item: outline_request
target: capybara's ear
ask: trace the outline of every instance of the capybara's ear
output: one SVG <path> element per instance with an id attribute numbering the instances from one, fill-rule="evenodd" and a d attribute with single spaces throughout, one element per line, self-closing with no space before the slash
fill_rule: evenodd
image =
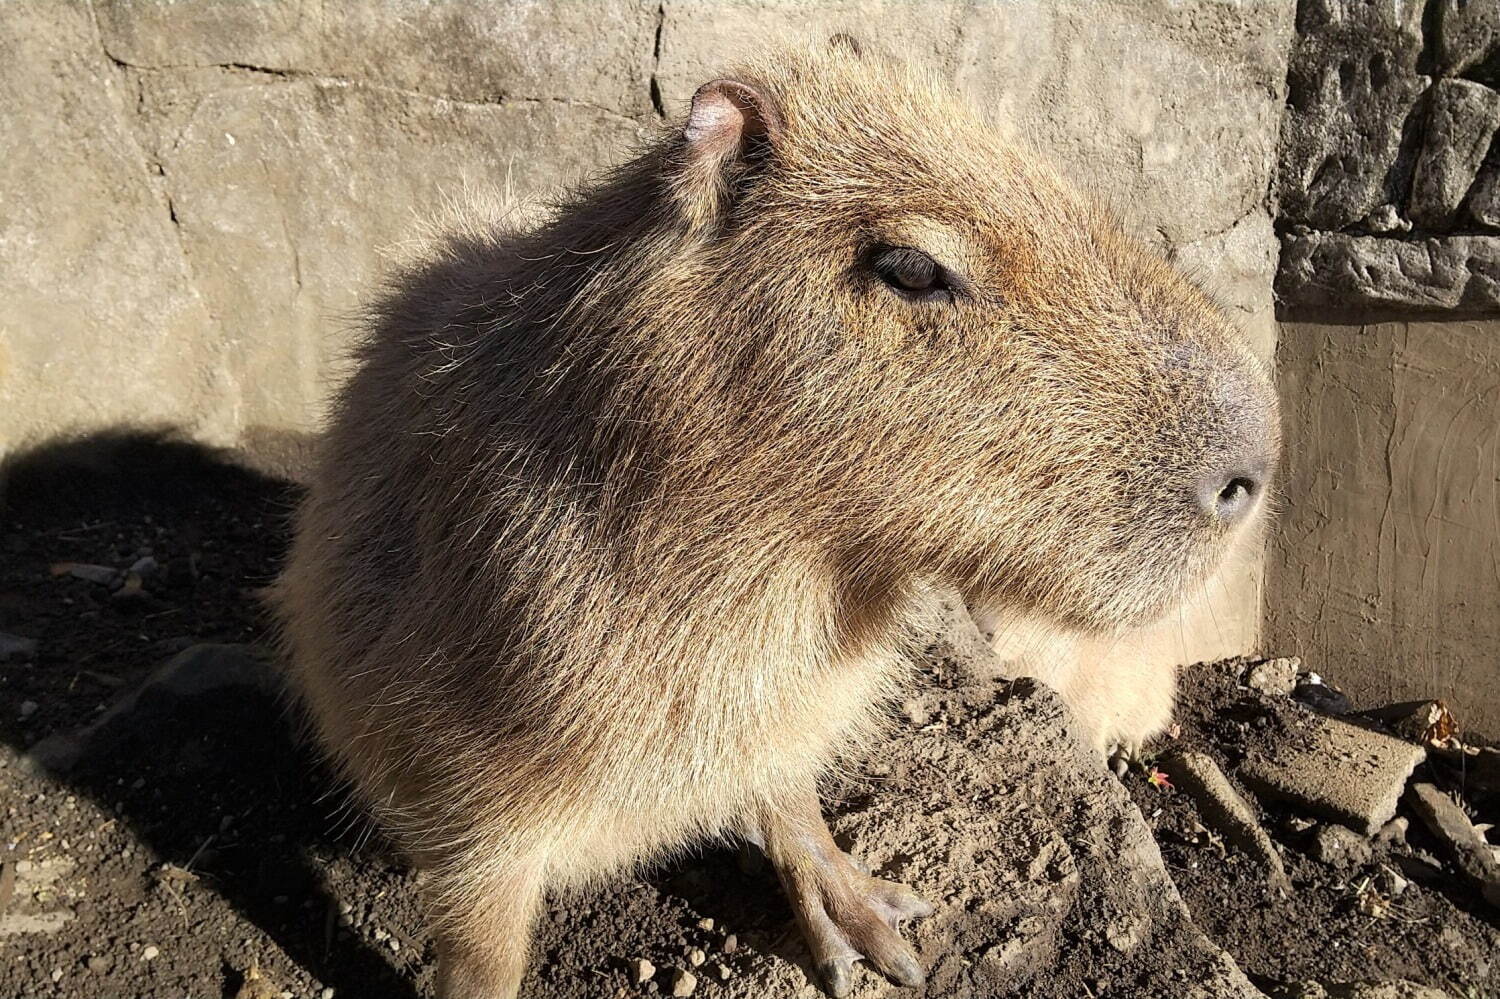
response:
<path id="1" fill-rule="evenodd" d="M 695 92 L 682 137 L 682 160 L 676 182 L 677 198 L 692 226 L 713 224 L 728 210 L 735 189 L 772 155 L 781 137 L 781 121 L 774 108 L 762 92 L 750 84 L 722 78 L 703 85 Z"/>

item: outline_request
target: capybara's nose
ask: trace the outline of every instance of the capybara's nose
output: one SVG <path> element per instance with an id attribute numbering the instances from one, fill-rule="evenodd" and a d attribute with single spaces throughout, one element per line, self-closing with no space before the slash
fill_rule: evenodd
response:
<path id="1" fill-rule="evenodd" d="M 1217 470 L 1200 478 L 1195 491 L 1197 502 L 1204 515 L 1226 526 L 1232 526 L 1248 519 L 1258 507 L 1267 477 L 1267 463 L 1258 461 L 1237 464 Z"/>

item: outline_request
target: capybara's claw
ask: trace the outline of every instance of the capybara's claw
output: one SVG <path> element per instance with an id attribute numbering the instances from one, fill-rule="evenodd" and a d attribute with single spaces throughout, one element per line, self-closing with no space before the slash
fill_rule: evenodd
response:
<path id="1" fill-rule="evenodd" d="M 863 958 L 894 982 L 904 986 L 919 986 L 926 978 L 916 951 L 899 935 L 902 924 L 908 919 L 928 915 L 933 907 L 905 886 L 869 876 L 841 852 L 830 857 L 809 856 L 808 861 L 782 873 L 799 920 L 805 932 L 812 959 L 829 994 L 836 997 L 846 996 L 852 987 L 855 963 Z"/>

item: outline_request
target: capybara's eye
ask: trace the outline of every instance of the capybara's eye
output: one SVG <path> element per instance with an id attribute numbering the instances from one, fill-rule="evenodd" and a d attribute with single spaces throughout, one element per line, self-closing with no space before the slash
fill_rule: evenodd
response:
<path id="1" fill-rule="evenodd" d="M 910 299 L 925 301 L 937 298 L 951 298 L 953 288 L 944 269 L 930 256 L 922 251 L 911 247 L 884 246 L 876 249 L 870 258 L 871 268 L 877 276 L 895 291 Z"/>

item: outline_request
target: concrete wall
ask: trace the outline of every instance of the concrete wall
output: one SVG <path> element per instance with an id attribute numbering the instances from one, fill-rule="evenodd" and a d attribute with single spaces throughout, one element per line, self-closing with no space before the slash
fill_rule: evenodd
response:
<path id="1" fill-rule="evenodd" d="M 1293 0 L 978 0 L 969 3 L 611 0 L 520 2 L 253 0 L 0 0 L 0 455 L 72 430 L 171 425 L 209 443 L 244 447 L 269 459 L 267 442 L 315 429 L 338 376 L 348 320 L 416 224 L 472 190 L 498 187 L 526 197 L 624 156 L 640 136 L 743 53 L 782 37 L 815 38 L 845 29 L 870 44 L 927 61 L 1122 210 L 1130 227 L 1182 262 L 1223 298 L 1266 358 L 1276 342 L 1271 286 L 1277 248 L 1268 202 L 1293 19 Z M 1259 622 L 1259 556 L 1251 555 L 1209 589 L 1215 606 L 1188 617 L 1181 654 L 1192 659 L 1253 645 Z"/>
<path id="2" fill-rule="evenodd" d="M 1278 367 L 1290 450 L 1280 530 L 1271 548 L 1267 576 L 1267 645 L 1303 655 L 1369 704 L 1441 696 L 1453 703 L 1461 721 L 1487 732 L 1500 732 L 1500 321 L 1479 322 L 1392 322 L 1368 325 L 1289 324 L 1283 328 Z"/>

